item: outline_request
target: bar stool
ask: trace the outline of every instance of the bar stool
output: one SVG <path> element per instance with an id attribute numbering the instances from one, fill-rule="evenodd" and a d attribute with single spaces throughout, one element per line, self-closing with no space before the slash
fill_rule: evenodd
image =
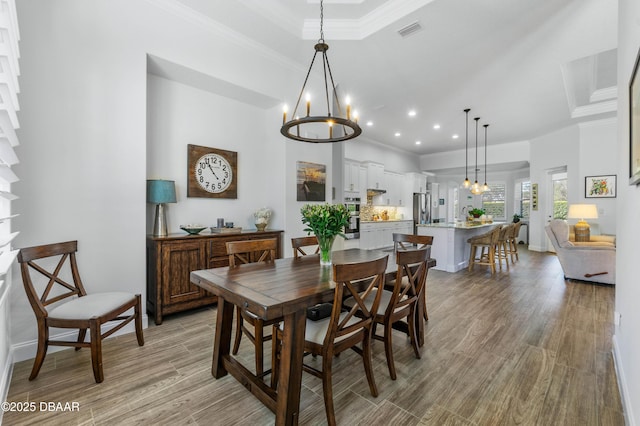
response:
<path id="1" fill-rule="evenodd" d="M 468 239 L 467 242 L 471 244 L 468 270 L 471 272 L 475 264 L 490 266 L 492 274 L 496 272 L 495 263 L 495 248 L 497 244 L 501 228 L 501 226 L 498 226 L 485 233 Z M 477 249 L 481 248 L 480 256 L 476 257 Z"/>
<path id="2" fill-rule="evenodd" d="M 507 236 L 507 246 L 508 252 L 511 258 L 511 262 L 513 263 L 517 260 L 519 260 L 518 253 L 518 244 L 517 240 L 522 222 L 513 223 L 511 231 Z M 515 255 L 515 260 L 513 259 Z"/>
<path id="3" fill-rule="evenodd" d="M 507 225 L 503 225 L 500 231 L 496 248 L 497 260 L 501 271 L 502 269 L 502 260 L 504 260 L 506 265 L 506 269 L 509 270 L 509 255 L 511 252 L 509 242 L 509 237 L 512 235 L 515 224 L 511 224 Z"/>

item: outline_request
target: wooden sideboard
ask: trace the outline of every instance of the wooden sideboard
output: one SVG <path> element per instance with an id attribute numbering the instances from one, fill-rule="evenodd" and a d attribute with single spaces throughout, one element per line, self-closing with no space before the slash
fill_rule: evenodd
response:
<path id="1" fill-rule="evenodd" d="M 271 238 L 277 238 L 277 257 L 282 258 L 282 230 L 273 230 L 261 231 L 249 230 L 238 233 L 204 233 L 199 235 L 177 234 L 172 234 L 166 237 L 147 236 L 147 313 L 152 316 L 156 324 L 161 324 L 165 315 L 215 303 L 217 297 L 190 283 L 190 272 L 198 270 L 224 266 L 228 266 L 228 257 L 226 253 L 226 242 L 231 241 L 253 240 Z"/>

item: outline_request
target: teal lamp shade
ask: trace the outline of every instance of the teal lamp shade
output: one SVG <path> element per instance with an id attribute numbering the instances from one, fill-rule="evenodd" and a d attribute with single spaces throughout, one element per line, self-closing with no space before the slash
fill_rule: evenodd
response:
<path id="1" fill-rule="evenodd" d="M 174 181 L 166 180 L 147 180 L 147 202 L 156 204 L 173 203 L 177 202 L 176 198 L 175 183 Z"/>
<path id="2" fill-rule="evenodd" d="M 153 230 L 153 236 L 160 237 L 164 237 L 168 235 L 166 217 L 164 209 L 164 203 L 177 203 L 176 199 L 175 182 L 167 180 L 147 180 L 147 202 L 156 204 L 155 220 Z"/>

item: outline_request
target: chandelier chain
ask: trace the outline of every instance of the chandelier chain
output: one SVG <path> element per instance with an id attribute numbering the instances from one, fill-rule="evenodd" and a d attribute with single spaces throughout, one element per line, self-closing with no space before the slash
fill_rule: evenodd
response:
<path id="1" fill-rule="evenodd" d="M 324 42 L 323 23 L 323 1 L 321 0 L 320 3 L 320 37 L 319 42 Z"/>

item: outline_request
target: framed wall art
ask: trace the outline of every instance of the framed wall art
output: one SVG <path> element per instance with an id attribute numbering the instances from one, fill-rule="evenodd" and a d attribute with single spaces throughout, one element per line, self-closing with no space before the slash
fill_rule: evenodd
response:
<path id="1" fill-rule="evenodd" d="M 640 62 L 640 50 L 639 50 L 630 79 L 629 88 L 629 144 L 630 148 L 629 155 L 629 184 L 636 185 L 640 183 L 640 74 L 639 66 Z"/>
<path id="2" fill-rule="evenodd" d="M 300 161 L 297 161 L 296 177 L 297 193 L 297 201 L 326 201 L 326 165 Z"/>
<path id="3" fill-rule="evenodd" d="M 601 176 L 585 176 L 585 198 L 616 198 L 616 175 L 603 175 Z"/>

